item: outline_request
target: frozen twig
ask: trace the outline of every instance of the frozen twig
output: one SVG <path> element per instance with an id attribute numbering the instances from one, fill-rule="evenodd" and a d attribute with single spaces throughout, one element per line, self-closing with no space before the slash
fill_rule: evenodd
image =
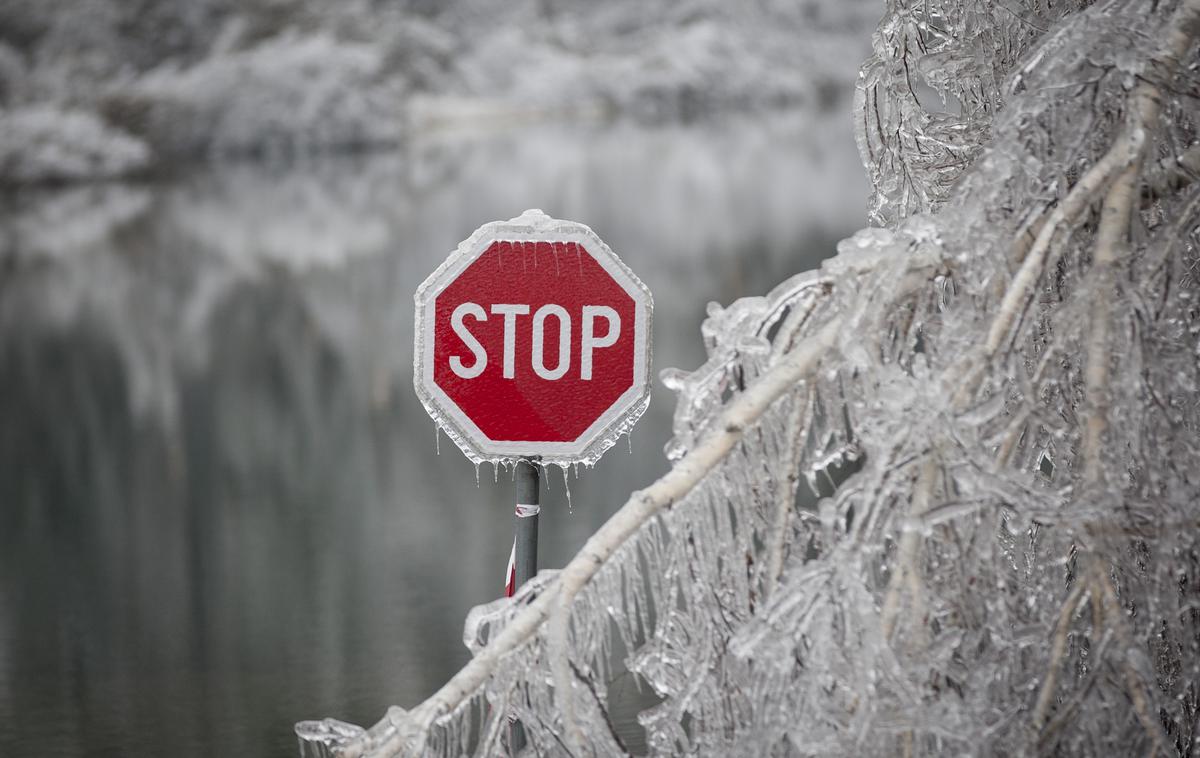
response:
<path id="1" fill-rule="evenodd" d="M 1032 717 L 1032 728 L 1035 733 L 1040 732 L 1045 724 L 1054 695 L 1067 644 L 1071 623 L 1079 607 L 1085 600 L 1084 582 L 1076 582 L 1062 606 L 1055 626 L 1049 660 L 1045 667 L 1046 673 L 1041 686 Z"/>
<path id="2" fill-rule="evenodd" d="M 1087 415 L 1082 442 L 1083 473 L 1085 489 L 1099 484 L 1103 473 L 1102 454 L 1104 433 L 1108 424 L 1108 389 L 1111 357 L 1110 342 L 1110 307 L 1116 267 L 1121 252 L 1125 247 L 1138 175 L 1139 164 L 1135 163 L 1124 170 L 1111 187 L 1105 200 L 1093 255 L 1090 331 L 1087 341 L 1087 363 L 1085 377 L 1085 391 Z"/>
<path id="3" fill-rule="evenodd" d="M 919 601 L 920 579 L 917 563 L 921 546 L 921 536 L 917 522 L 930 506 L 936 478 L 936 460 L 934 452 L 930 452 L 926 456 L 919 472 L 907 519 L 909 523 L 901 535 L 897 551 L 896 562 L 889 580 L 887 593 L 881 609 L 881 627 L 884 640 L 890 639 L 895 628 L 906 584 L 914 606 Z"/>
<path id="4" fill-rule="evenodd" d="M 798 393 L 794 398 L 786 429 L 787 439 L 784 459 L 788 474 L 781 482 L 775 505 L 775 511 L 766 551 L 766 557 L 761 582 L 762 597 L 765 601 L 782 572 L 785 542 L 795 502 L 796 489 L 799 485 L 799 463 L 805 449 L 801 437 L 803 413 L 808 405 Z M 783 351 L 790 350 L 803 328 L 809 321 L 819 300 L 814 299 L 802 307 L 795 305 L 785 319 L 775 340 L 776 349 Z M 832 285 L 825 282 L 824 286 L 827 290 Z M 811 399 L 811 388 L 807 394 Z"/>
<path id="5" fill-rule="evenodd" d="M 1131 663 L 1127 653 L 1121 657 L 1120 666 L 1124 676 L 1127 690 L 1138 719 L 1150 740 L 1153 748 L 1150 755 L 1169 754 L 1165 747 L 1170 742 L 1155 714 L 1151 713 L 1151 706 L 1145 691 L 1150 685 L 1140 676 Z M 1124 612 L 1108 574 L 1100 559 L 1096 557 L 1091 568 L 1089 579 L 1100 599 L 1103 607 L 1103 618 L 1114 631 L 1121 646 L 1126 652 L 1140 651 L 1141 646 L 1133 638 L 1126 621 Z"/>
<path id="6" fill-rule="evenodd" d="M 1195 181 L 1200 175 L 1200 143 L 1195 143 L 1178 155 L 1163 159 L 1153 166 L 1153 173 L 1148 177 L 1142 189 L 1143 201 L 1155 200 L 1169 193 L 1178 191 Z M 1025 260 L 1031 248 L 1053 213 L 1053 207 L 1046 209 L 1021 229 L 1013 243 L 1012 260 L 1019 264 Z"/>
<path id="7" fill-rule="evenodd" d="M 792 399 L 793 404 L 786 429 L 787 439 L 784 458 L 787 468 L 787 476 L 780 481 L 776 498 L 774 514 L 766 552 L 766 567 L 762 582 L 762 592 L 764 600 L 768 597 L 782 572 L 784 551 L 791 515 L 795 506 L 796 492 L 799 485 L 799 463 L 805 448 L 800 438 L 803 429 L 802 420 L 806 404 L 802 396 L 798 395 Z"/>
<path id="8" fill-rule="evenodd" d="M 951 385 L 958 385 L 953 405 L 961 409 L 969 402 L 990 363 L 998 353 L 1014 326 L 1022 317 L 1049 259 L 1053 242 L 1062 226 L 1073 221 L 1091 205 L 1097 195 L 1106 189 L 1113 176 L 1139 154 L 1145 134 L 1139 130 L 1132 134 L 1125 132 L 1102 158 L 1081 178 L 1062 202 L 1054 208 L 1040 228 L 1029 251 L 1002 297 L 998 311 L 989 328 L 982 349 L 954 368 Z"/>
<path id="9" fill-rule="evenodd" d="M 1049 753 L 1055 736 L 1060 731 L 1074 718 L 1080 706 L 1086 699 L 1096 684 L 1110 643 L 1113 638 L 1111 630 L 1106 630 L 1098 643 L 1092 647 L 1089 656 L 1092 662 L 1086 680 L 1077 686 L 1074 694 L 1060 705 L 1053 719 L 1049 720 L 1042 729 L 1036 740 L 1035 754 L 1043 755 Z M 1098 608 L 1099 603 L 1092 602 L 1093 609 Z M 1096 624 L 1093 629 L 1098 630 L 1102 628 L 1100 624 Z"/>
<path id="10" fill-rule="evenodd" d="M 985 356 L 989 359 L 996 355 L 1013 327 L 1021 317 L 1052 252 L 1051 244 L 1061 227 L 1076 220 L 1107 187 L 1117 173 L 1135 160 L 1140 153 L 1145 140 L 1145 133 L 1139 129 L 1125 131 L 1109 150 L 1079 181 L 1060 204 L 1056 206 L 1038 232 L 1031 248 L 1002 299 L 998 314 L 989 327 L 984 347 Z"/>

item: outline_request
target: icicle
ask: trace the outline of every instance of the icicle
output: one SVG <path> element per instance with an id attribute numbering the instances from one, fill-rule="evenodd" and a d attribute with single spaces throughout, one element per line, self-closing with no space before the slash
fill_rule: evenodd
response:
<path id="1" fill-rule="evenodd" d="M 568 503 L 568 512 L 573 514 L 573 507 L 570 490 L 568 473 L 569 469 L 566 465 L 561 467 L 563 476 L 564 486 L 564 490 Z"/>

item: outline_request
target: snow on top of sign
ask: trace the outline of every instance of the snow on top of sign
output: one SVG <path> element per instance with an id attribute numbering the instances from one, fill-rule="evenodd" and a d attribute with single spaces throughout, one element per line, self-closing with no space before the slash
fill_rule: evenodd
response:
<path id="1" fill-rule="evenodd" d="M 543 467 L 558 465 L 564 472 L 579 465 L 591 467 L 623 436 L 630 433 L 647 408 L 650 400 L 650 372 L 652 348 L 652 297 L 648 288 L 589 227 L 581 223 L 553 218 L 539 209 L 529 209 L 514 218 L 484 224 L 458 246 L 418 288 L 414 296 L 416 315 L 415 321 L 414 384 L 419 399 L 435 423 L 476 466 L 486 462 L 498 468 L 514 465 L 520 460 L 529 458 Z M 529 240 L 563 238 L 583 238 L 587 248 L 604 268 L 638 290 L 638 297 L 644 304 L 644 333 L 637 336 L 635 353 L 644 356 L 644 370 L 635 374 L 633 387 L 614 407 L 629 403 L 620 413 L 608 413 L 580 438 L 587 441 L 581 449 L 565 450 L 544 446 L 535 452 L 524 454 L 512 451 L 513 443 L 494 443 L 485 449 L 474 438 L 482 435 L 457 409 L 444 407 L 450 401 L 439 388 L 429 386 L 432 356 L 430 320 L 434 318 L 433 305 L 440 291 L 478 257 L 490 241 L 511 238 Z"/>

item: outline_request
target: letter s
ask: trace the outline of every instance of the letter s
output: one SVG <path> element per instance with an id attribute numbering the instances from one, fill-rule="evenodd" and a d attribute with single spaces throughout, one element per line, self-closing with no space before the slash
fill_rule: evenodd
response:
<path id="1" fill-rule="evenodd" d="M 464 321 L 465 316 L 469 315 L 480 321 L 486 321 L 487 317 L 486 313 L 480 305 L 472 302 L 464 302 L 457 306 L 452 313 L 451 320 L 451 325 L 454 332 L 463 342 L 472 353 L 475 360 L 471 367 L 465 367 L 462 360 L 458 355 L 454 355 L 449 358 L 449 364 L 453 372 L 458 376 L 464 379 L 472 379 L 478 377 L 484 370 L 487 364 L 487 353 L 476 337 L 467 330 Z"/>

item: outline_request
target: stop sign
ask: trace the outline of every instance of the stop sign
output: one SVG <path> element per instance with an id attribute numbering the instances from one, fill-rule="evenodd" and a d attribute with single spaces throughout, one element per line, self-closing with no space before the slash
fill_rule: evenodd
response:
<path id="1" fill-rule="evenodd" d="M 415 386 L 425 409 L 472 460 L 497 462 L 538 455 L 546 463 L 593 462 L 636 422 L 648 403 L 652 300 L 649 290 L 588 227 L 531 210 L 510 221 L 486 224 L 465 241 L 416 291 Z"/>

